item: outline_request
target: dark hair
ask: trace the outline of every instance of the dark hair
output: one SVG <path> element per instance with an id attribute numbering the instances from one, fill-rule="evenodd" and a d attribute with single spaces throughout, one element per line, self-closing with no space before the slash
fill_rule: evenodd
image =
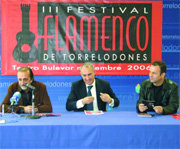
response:
<path id="1" fill-rule="evenodd" d="M 31 68 L 29 67 L 22 67 L 18 69 L 18 72 L 29 72 L 31 80 L 35 79 L 34 78 L 34 76 Z"/>
<path id="2" fill-rule="evenodd" d="M 166 67 L 167 67 L 165 63 L 162 61 L 155 61 L 151 64 L 154 66 L 159 66 L 160 68 L 160 72 L 161 70 L 160 74 L 165 73 L 166 73 L 167 69 Z"/>

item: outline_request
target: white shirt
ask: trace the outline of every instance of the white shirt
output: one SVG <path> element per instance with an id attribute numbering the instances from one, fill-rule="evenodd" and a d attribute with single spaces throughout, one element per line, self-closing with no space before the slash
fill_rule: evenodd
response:
<path id="1" fill-rule="evenodd" d="M 93 111 L 99 111 L 98 107 L 97 98 L 95 80 L 94 80 L 93 84 L 90 84 L 94 86 L 91 88 L 91 93 L 94 98 L 93 103 Z M 76 103 L 77 110 L 78 109 L 84 107 L 84 104 L 82 103 L 82 99 L 79 99 Z M 112 107 L 114 106 L 114 99 L 112 99 L 112 102 L 108 105 Z M 86 90 L 88 93 L 88 86 L 91 86 L 86 84 Z"/>
<path id="2" fill-rule="evenodd" d="M 97 99 L 96 92 L 95 79 L 93 83 L 94 84 L 90 84 L 94 86 L 91 88 L 91 93 L 94 98 L 93 103 L 93 111 L 98 111 L 99 109 L 98 110 Z M 82 103 L 82 99 L 79 99 L 76 104 L 76 106 L 78 109 L 84 107 L 84 104 Z M 90 86 L 86 84 L 86 90 L 88 93 L 88 86 Z"/>

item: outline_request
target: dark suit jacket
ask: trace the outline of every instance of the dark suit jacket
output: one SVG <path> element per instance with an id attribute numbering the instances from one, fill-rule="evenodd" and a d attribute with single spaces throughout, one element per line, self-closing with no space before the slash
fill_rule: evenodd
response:
<path id="1" fill-rule="evenodd" d="M 87 96 L 87 93 L 86 86 L 83 80 L 80 80 L 73 83 L 72 84 L 71 90 L 66 103 L 66 109 L 69 111 L 73 110 L 76 111 L 82 111 L 86 110 L 86 104 L 83 108 L 77 109 L 76 107 L 76 103 L 78 100 L 83 98 Z M 114 107 L 117 107 L 119 105 L 119 101 L 118 99 L 111 88 L 109 82 L 96 78 L 95 77 L 96 81 L 96 89 L 97 99 L 98 109 L 101 110 L 106 111 L 106 103 L 101 100 L 100 97 L 100 92 L 102 93 L 106 93 L 110 95 L 110 97 L 114 99 Z"/>
<path id="2" fill-rule="evenodd" d="M 32 86 L 36 87 L 35 92 L 34 90 L 35 107 L 39 108 L 38 109 L 38 112 L 42 113 L 45 112 L 52 112 L 52 107 L 51 102 L 48 95 L 46 88 L 46 86 L 42 83 L 37 81 L 33 81 L 32 84 Z M 8 87 L 8 91 L 7 94 L 4 99 L 1 105 L 2 108 L 2 104 L 6 105 L 5 106 L 5 112 L 11 112 L 11 109 L 8 109 L 9 105 L 10 107 L 10 99 L 13 95 L 14 93 L 18 91 L 19 91 L 20 93 L 21 89 L 18 83 L 18 82 L 16 82 L 12 84 Z M 19 103 L 15 108 L 15 112 L 18 112 L 20 110 L 20 106 L 23 106 L 23 101 L 22 96 L 19 101 Z M 3 110 L 0 108 L 1 112 Z"/>

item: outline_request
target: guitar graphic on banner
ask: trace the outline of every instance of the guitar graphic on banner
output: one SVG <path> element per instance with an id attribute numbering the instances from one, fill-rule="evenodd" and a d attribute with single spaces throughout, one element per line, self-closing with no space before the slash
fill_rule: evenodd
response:
<path id="1" fill-rule="evenodd" d="M 15 48 L 14 47 L 13 55 L 14 59 L 19 62 L 23 63 L 27 63 L 34 62 L 36 59 L 37 61 L 37 49 L 34 44 L 35 36 L 31 31 L 30 33 L 29 26 L 29 17 L 30 5 L 28 4 L 21 4 L 22 16 L 22 32 L 19 32 L 16 36 L 17 44 Z"/>

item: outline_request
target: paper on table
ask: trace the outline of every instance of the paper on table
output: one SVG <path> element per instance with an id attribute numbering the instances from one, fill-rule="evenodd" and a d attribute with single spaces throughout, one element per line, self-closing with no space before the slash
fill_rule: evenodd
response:
<path id="1" fill-rule="evenodd" d="M 143 113 L 139 113 L 138 116 L 141 117 L 153 117 L 155 115 L 153 114 Z"/>
<path id="2" fill-rule="evenodd" d="M 103 111 L 85 111 L 87 110 L 84 111 L 86 115 L 100 115 L 104 114 Z"/>

